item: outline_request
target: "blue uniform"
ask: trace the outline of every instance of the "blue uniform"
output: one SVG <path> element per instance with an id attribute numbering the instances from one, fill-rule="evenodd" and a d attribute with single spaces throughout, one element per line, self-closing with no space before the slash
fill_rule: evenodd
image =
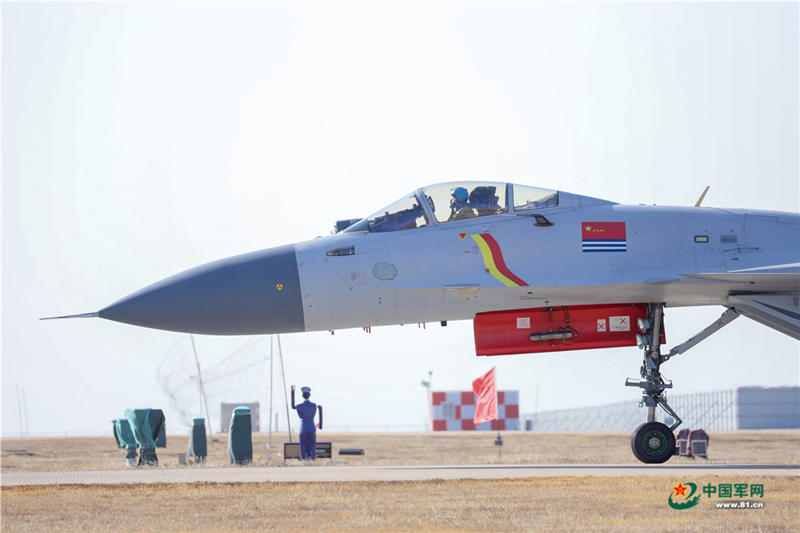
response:
<path id="1" fill-rule="evenodd" d="M 301 459 L 315 459 L 316 455 L 316 428 L 314 419 L 318 409 L 320 413 L 320 429 L 322 425 L 322 407 L 306 399 L 303 403 L 295 406 L 294 390 L 291 391 L 292 408 L 296 410 L 301 419 L 300 444 Z"/>

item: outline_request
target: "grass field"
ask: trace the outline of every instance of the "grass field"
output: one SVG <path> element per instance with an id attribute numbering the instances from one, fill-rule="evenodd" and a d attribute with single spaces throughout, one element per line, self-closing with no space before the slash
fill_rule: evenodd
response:
<path id="1" fill-rule="evenodd" d="M 205 483 L 138 485 L 3 487 L 0 493 L 1 531 L 228 531 L 287 530 L 453 531 L 609 531 L 797 531 L 800 520 L 800 479 L 796 476 L 753 476 L 743 480 L 735 476 L 702 476 L 679 479 L 668 475 L 649 477 L 566 477 L 479 481 L 355 482 L 304 483 Z M 493 444 L 495 433 L 320 434 L 320 440 L 333 440 L 335 450 L 344 447 L 363 447 L 367 455 L 354 457 L 334 456 L 334 464 L 384 464 L 573 463 L 632 463 L 628 435 L 505 433 L 501 458 Z M 109 438 L 3 439 L 2 471 L 121 469 L 124 455 Z M 762 431 L 714 434 L 711 438 L 709 463 L 800 463 L 800 431 Z M 678 481 L 699 485 L 725 483 L 764 484 L 764 497 L 732 498 L 736 501 L 755 501 L 764 505 L 761 509 L 717 509 L 714 504 L 730 500 L 703 496 L 697 506 L 682 510 L 669 508 L 668 499 Z M 177 454 L 186 450 L 187 437 L 170 437 L 167 450 L 159 450 L 160 468 L 179 468 Z M 267 451 L 265 435 L 255 435 L 255 465 L 283 465 L 279 446 Z M 225 437 L 210 446 L 209 465 L 228 465 Z M 301 467 L 323 468 L 332 462 L 322 460 Z M 275 445 L 284 441 L 285 435 L 272 437 Z M 675 457 L 672 461 L 686 464 L 693 460 Z M 286 467 L 300 467 L 297 461 L 289 461 Z"/>
<path id="2" fill-rule="evenodd" d="M 724 478 L 689 479 L 620 477 L 602 478 L 559 477 L 516 480 L 335 483 L 177 484 L 100 486 L 26 487 L 2 489 L 2 531 L 155 531 L 346 530 L 395 531 L 452 530 L 502 531 L 604 531 L 608 530 L 690 532 L 727 531 L 796 531 L 800 513 L 799 480 L 795 477 L 762 477 L 738 481 L 764 484 L 763 509 L 717 509 L 713 504 L 724 500 L 703 497 L 697 506 L 682 511 L 669 508 L 668 499 L 678 481 L 715 484 Z"/>

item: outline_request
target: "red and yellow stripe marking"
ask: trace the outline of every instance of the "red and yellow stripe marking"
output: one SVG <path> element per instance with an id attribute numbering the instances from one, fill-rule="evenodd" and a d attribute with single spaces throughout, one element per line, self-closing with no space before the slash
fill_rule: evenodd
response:
<path id="1" fill-rule="evenodd" d="M 471 235 L 477 244 L 482 254 L 486 268 L 493 276 L 506 286 L 510 287 L 523 286 L 529 286 L 526 282 L 511 272 L 506 265 L 501 251 L 499 245 L 489 233 L 477 235 Z"/>

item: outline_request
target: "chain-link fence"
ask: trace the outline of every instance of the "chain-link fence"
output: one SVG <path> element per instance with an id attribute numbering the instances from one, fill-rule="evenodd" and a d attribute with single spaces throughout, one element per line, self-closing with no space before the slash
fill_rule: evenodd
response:
<path id="1" fill-rule="evenodd" d="M 522 428 L 529 431 L 560 432 L 567 431 L 606 432 L 629 431 L 645 421 L 646 409 L 639 406 L 638 400 L 628 401 L 599 406 L 559 410 L 522 414 Z M 738 411 L 736 390 L 721 391 L 668 396 L 667 402 L 683 419 L 682 427 L 721 431 L 738 429 L 737 418 Z M 660 407 L 657 411 L 657 420 L 663 422 L 668 415 Z"/>

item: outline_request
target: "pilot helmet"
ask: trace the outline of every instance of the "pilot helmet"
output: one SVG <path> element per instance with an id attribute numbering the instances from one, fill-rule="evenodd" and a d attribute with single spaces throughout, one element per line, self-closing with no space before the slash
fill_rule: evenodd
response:
<path id="1" fill-rule="evenodd" d="M 467 201 L 468 197 L 468 192 L 466 188 L 462 187 L 457 187 L 452 190 L 452 195 L 458 203 L 463 203 Z"/>

